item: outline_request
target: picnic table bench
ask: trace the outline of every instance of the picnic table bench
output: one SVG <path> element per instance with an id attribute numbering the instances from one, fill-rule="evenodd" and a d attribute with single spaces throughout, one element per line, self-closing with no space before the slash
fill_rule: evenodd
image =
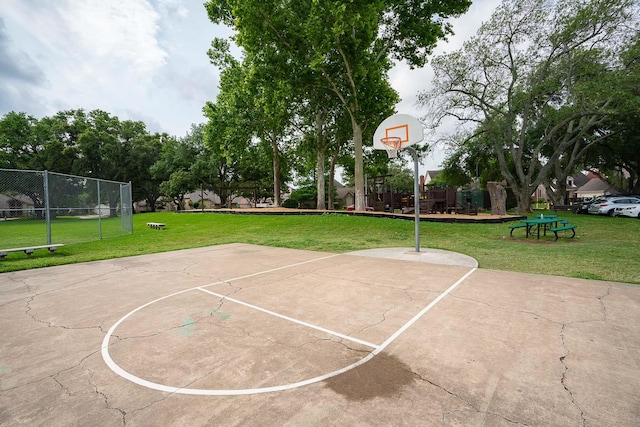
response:
<path id="1" fill-rule="evenodd" d="M 532 235 L 537 235 L 537 238 L 540 239 L 540 230 L 542 229 L 545 236 L 547 230 L 553 232 L 555 236 L 555 240 L 557 241 L 559 237 L 558 232 L 563 231 L 571 230 L 573 234 L 572 234 L 571 238 L 575 237 L 575 231 L 576 225 L 569 225 L 568 220 L 557 218 L 556 215 L 539 215 L 532 219 L 528 219 L 522 220 L 520 224 L 509 225 L 510 231 L 510 236 L 513 237 L 513 230 L 521 228 L 526 228 L 526 236 L 527 238 Z M 532 232 L 534 227 L 536 227 L 537 231 L 536 233 Z"/>
<path id="2" fill-rule="evenodd" d="M 150 222 L 148 222 L 147 225 L 148 226 L 151 228 L 156 229 L 160 229 L 160 230 L 164 229 L 165 225 L 164 223 Z"/>
<path id="3" fill-rule="evenodd" d="M 559 237 L 558 232 L 562 231 L 571 230 L 572 232 L 571 238 L 575 237 L 575 230 L 577 227 L 576 225 L 572 225 L 564 224 L 563 226 L 550 228 L 548 230 L 554 232 L 555 236 L 555 241 L 557 241 Z"/>
<path id="4" fill-rule="evenodd" d="M 13 252 L 24 252 L 29 257 L 35 250 L 40 249 L 48 249 L 52 253 L 54 253 L 58 247 L 65 246 L 62 244 L 47 244 L 49 245 L 27 246 L 29 247 L 16 248 L 0 249 L 0 259 L 4 259 L 8 253 Z"/>
<path id="5" fill-rule="evenodd" d="M 510 236 L 513 237 L 513 231 L 516 229 L 528 227 L 528 224 L 522 223 L 520 224 L 510 225 L 509 228 L 511 229 L 510 232 Z"/>

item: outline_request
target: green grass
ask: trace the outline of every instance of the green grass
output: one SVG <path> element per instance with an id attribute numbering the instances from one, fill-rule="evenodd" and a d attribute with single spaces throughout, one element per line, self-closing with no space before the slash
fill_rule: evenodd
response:
<path id="1" fill-rule="evenodd" d="M 99 221 L 96 217 L 85 219 L 74 217 L 59 216 L 51 222 L 52 243 L 60 242 L 68 244 L 92 241 L 100 238 L 100 232 L 103 238 L 115 237 L 123 234 L 121 218 L 103 218 Z M 44 220 L 34 219 L 22 219 L 6 221 L 0 220 L 0 244 L 3 248 L 10 247 L 20 247 L 46 244 L 46 225 Z"/>
<path id="2" fill-rule="evenodd" d="M 202 213 L 149 213 L 134 215 L 134 233 L 118 237 L 85 243 L 66 245 L 53 255 L 43 250 L 37 251 L 28 259 L 23 253 L 11 253 L 0 264 L 0 272 L 145 254 L 235 242 L 340 253 L 363 249 L 383 247 L 415 247 L 413 221 L 331 214 L 307 216 L 289 215 L 239 215 Z M 578 226 L 575 239 L 563 238 L 554 243 L 553 237 L 524 239 L 524 229 L 514 230 L 514 238 L 510 238 L 508 224 L 457 224 L 421 222 L 421 247 L 442 249 L 462 253 L 476 258 L 481 268 L 535 273 L 640 284 L 640 269 L 638 265 L 640 249 L 636 239 L 640 234 L 640 221 L 636 219 L 603 217 L 562 212 L 559 216 Z M 147 227 L 145 222 L 164 222 L 167 226 L 165 230 L 155 230 Z M 65 242 L 65 236 L 58 234 L 53 243 Z M 21 232 L 16 221 L 12 233 Z M 78 229 L 71 227 L 69 233 L 75 233 Z M 0 223 L 0 236 L 4 224 Z"/>

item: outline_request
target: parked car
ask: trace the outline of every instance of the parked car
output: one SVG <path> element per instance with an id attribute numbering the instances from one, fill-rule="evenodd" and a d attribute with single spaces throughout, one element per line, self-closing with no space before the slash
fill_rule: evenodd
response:
<path id="1" fill-rule="evenodd" d="M 632 205 L 620 208 L 616 208 L 615 215 L 618 216 L 624 216 L 628 217 L 639 218 L 640 220 L 640 204 L 636 204 L 638 205 Z"/>
<path id="2" fill-rule="evenodd" d="M 589 214 L 593 214 L 606 215 L 613 216 L 616 208 L 621 208 L 638 204 L 640 204 L 640 198 L 630 197 L 612 197 L 602 201 L 593 203 L 589 206 L 588 211 Z"/>
<path id="3" fill-rule="evenodd" d="M 346 207 L 347 212 L 348 211 L 354 211 L 355 209 L 355 205 L 350 205 Z M 366 211 L 372 211 L 374 210 L 373 207 L 367 206 L 365 208 Z"/>
<path id="4" fill-rule="evenodd" d="M 591 205 L 595 203 L 600 203 L 605 201 L 609 198 L 614 197 L 612 196 L 597 196 L 592 198 L 583 200 L 583 201 L 580 205 L 576 210 L 575 212 L 579 214 L 585 214 L 589 213 L 588 210 Z"/>

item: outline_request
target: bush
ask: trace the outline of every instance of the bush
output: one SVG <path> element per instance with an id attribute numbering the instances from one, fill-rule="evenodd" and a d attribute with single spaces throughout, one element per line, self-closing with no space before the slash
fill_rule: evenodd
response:
<path id="1" fill-rule="evenodd" d="M 298 202 L 290 198 L 282 202 L 282 207 L 287 208 L 298 208 Z"/>

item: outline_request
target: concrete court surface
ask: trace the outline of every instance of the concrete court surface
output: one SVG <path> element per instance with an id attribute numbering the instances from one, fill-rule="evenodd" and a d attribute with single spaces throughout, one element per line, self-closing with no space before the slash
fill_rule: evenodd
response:
<path id="1" fill-rule="evenodd" d="M 232 244 L 111 260 L 0 274 L 0 426 L 246 426 L 640 426 L 640 286 L 478 269 L 464 258 L 402 254 L 398 250 L 342 255 L 239 244 Z"/>

